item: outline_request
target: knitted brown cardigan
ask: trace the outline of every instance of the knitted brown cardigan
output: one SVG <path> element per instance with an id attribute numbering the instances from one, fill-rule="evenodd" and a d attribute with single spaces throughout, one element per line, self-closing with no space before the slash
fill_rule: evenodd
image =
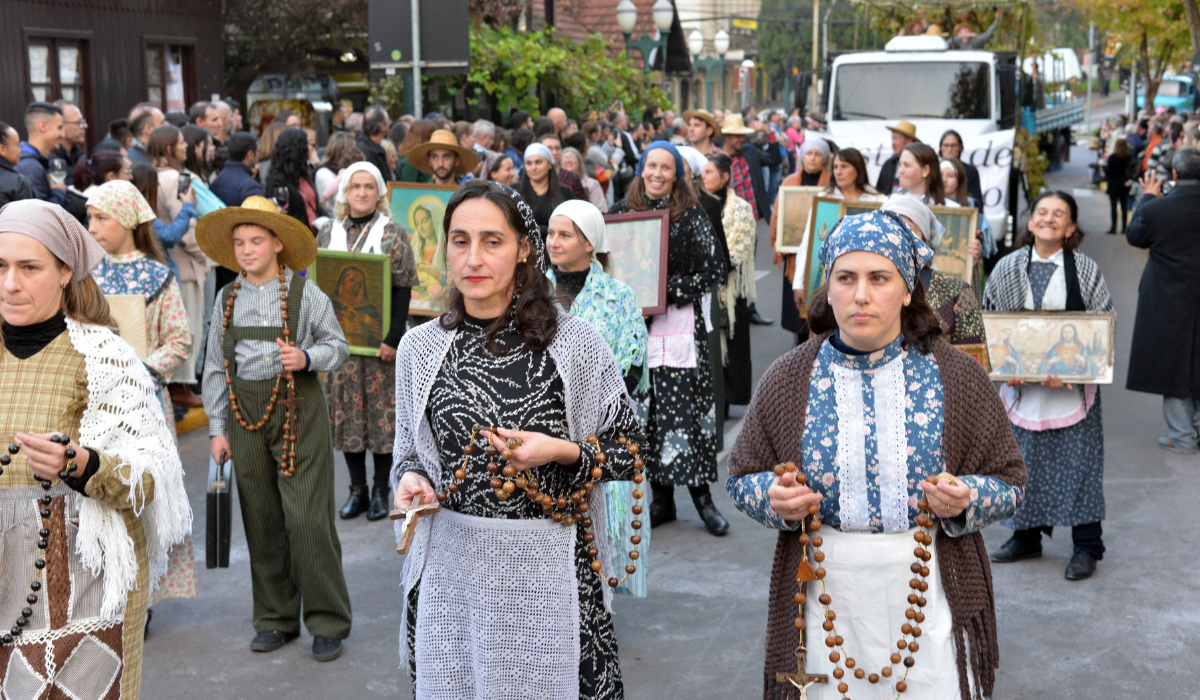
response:
<path id="1" fill-rule="evenodd" d="M 1026 470 L 1004 409 L 996 391 L 978 362 L 939 338 L 931 344 L 943 383 L 945 396 L 943 446 L 947 471 L 953 475 L 991 475 L 1019 488 L 1027 482 Z M 982 536 L 977 533 L 955 538 L 938 529 L 936 542 L 941 579 L 951 612 L 962 700 L 971 700 L 967 658 L 978 698 L 991 697 L 999 658 L 991 574 Z M 775 361 L 761 379 L 730 455 L 729 472 L 734 478 L 770 469 L 784 461 L 801 462 L 801 442 L 812 368 L 820 346 L 829 333 L 810 340 Z M 798 613 L 793 598 L 798 589 L 795 576 L 801 553 L 797 532 L 781 531 L 778 538 L 770 584 L 764 690 L 765 700 L 795 700 L 800 694 L 790 683 L 776 683 L 776 672 L 795 673 L 795 652 L 799 631 L 792 624 Z"/>

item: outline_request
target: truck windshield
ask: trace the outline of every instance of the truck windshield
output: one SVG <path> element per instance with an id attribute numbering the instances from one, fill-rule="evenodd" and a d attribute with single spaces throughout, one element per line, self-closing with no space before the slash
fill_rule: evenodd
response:
<path id="1" fill-rule="evenodd" d="M 836 75 L 833 120 L 875 119 L 892 120 L 918 118 L 951 119 L 990 119 L 990 94 L 989 65 L 981 62 L 908 62 L 898 63 L 847 64 L 838 67 Z"/>

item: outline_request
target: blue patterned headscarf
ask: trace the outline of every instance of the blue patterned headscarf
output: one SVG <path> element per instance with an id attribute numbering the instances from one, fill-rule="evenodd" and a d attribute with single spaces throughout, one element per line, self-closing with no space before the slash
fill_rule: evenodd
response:
<path id="1" fill-rule="evenodd" d="M 882 255 L 894 264 L 904 279 L 909 290 L 914 288 L 919 272 L 931 262 L 934 252 L 913 233 L 898 215 L 892 212 L 877 210 L 871 212 L 842 218 L 823 243 L 820 253 L 820 259 L 828 275 L 836 258 L 849 252 L 862 250 Z"/>
<path id="2" fill-rule="evenodd" d="M 649 144 L 644 148 L 636 168 L 635 175 L 641 176 L 648 154 L 655 149 L 664 149 L 671 153 L 674 159 L 676 167 L 676 179 L 683 180 L 685 176 L 683 158 L 681 154 L 674 145 L 667 141 L 659 140 Z"/>

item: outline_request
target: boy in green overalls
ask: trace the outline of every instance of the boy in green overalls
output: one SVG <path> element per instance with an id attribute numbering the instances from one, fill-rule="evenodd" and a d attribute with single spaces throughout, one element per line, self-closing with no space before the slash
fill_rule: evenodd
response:
<path id="1" fill-rule="evenodd" d="M 203 253 L 221 265 L 241 272 L 235 281 L 221 289 L 213 310 L 203 374 L 203 399 L 209 419 L 212 455 L 219 463 L 230 456 L 235 464 L 242 517 L 250 556 L 256 633 L 250 649 L 262 652 L 273 651 L 299 636 L 301 615 L 313 638 L 313 657 L 321 662 L 338 658 L 351 627 L 351 612 L 335 521 L 333 455 L 326 401 L 317 373 L 335 370 L 348 357 L 348 345 L 326 294 L 293 271 L 306 269 L 316 257 L 317 247 L 312 233 L 299 221 L 281 214 L 271 201 L 254 195 L 238 206 L 207 214 L 197 225 L 196 236 Z"/>

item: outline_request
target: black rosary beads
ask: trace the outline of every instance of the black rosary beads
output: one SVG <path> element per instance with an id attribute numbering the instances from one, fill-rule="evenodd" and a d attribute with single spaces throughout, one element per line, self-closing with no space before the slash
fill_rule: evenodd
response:
<path id="1" fill-rule="evenodd" d="M 32 606 L 38 602 L 39 598 L 38 594 L 42 588 L 41 575 L 46 566 L 45 553 L 49 545 L 51 508 L 53 497 L 48 493 L 56 483 L 36 477 L 45 494 L 38 499 L 40 507 L 39 514 L 43 521 L 38 533 L 39 537 L 37 544 L 39 552 L 34 564 L 36 570 L 35 578 L 30 585 L 31 592 L 26 597 L 26 606 L 22 608 L 12 627 L 0 637 L 0 644 L 6 645 L 13 644 L 16 638 L 20 636 L 33 614 Z M 73 461 L 77 452 L 70 447 L 71 439 L 65 435 L 52 435 L 50 439 L 54 443 L 67 446 L 64 455 L 68 460 L 63 470 L 58 473 L 59 479 L 67 478 L 77 470 L 77 464 Z M 0 464 L 6 466 L 12 463 L 12 456 L 20 452 L 20 445 L 13 443 L 7 447 L 7 454 L 0 454 Z M 4 469 L 0 466 L 0 476 Z"/>

